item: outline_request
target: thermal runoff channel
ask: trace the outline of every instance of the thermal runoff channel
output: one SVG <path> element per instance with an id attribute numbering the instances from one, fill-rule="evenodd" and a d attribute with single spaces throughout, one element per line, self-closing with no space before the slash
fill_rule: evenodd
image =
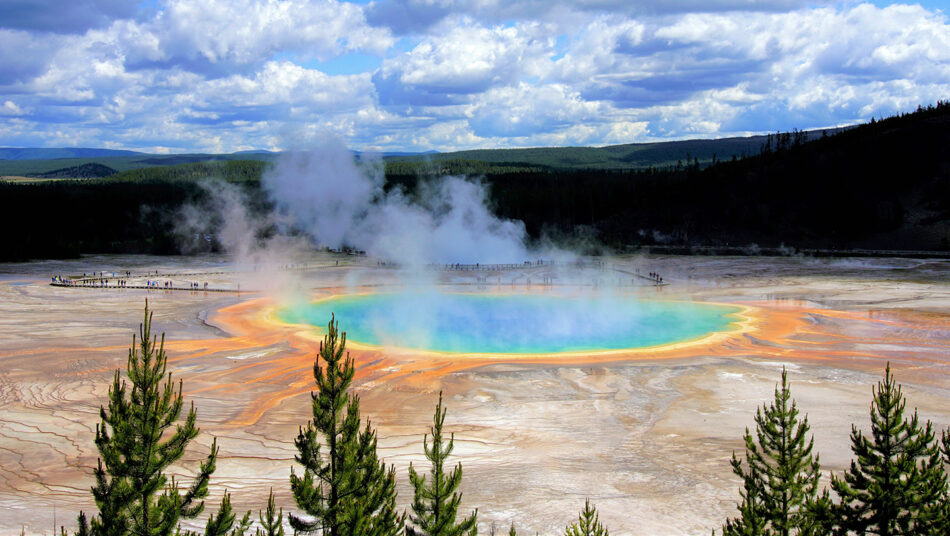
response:
<path id="1" fill-rule="evenodd" d="M 371 345 L 460 353 L 517 353 L 540 354 L 564 352 L 621 350 L 654 346 L 692 340 L 714 332 L 731 330 L 737 325 L 739 308 L 725 305 L 685 302 L 641 300 L 601 296 L 566 296 L 523 294 L 502 294 L 494 295 L 440 292 L 423 293 L 398 292 L 338 296 L 282 309 L 278 316 L 285 322 L 323 327 L 333 313 L 344 328 L 350 341 Z"/>

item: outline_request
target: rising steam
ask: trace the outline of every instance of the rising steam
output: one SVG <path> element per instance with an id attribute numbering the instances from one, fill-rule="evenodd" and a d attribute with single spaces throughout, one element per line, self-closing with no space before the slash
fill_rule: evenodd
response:
<path id="1" fill-rule="evenodd" d="M 250 210 L 248 197 L 240 187 L 222 182 L 206 183 L 202 205 L 185 207 L 178 216 L 180 234 L 193 240 L 199 249 L 211 238 L 234 258 L 244 288 L 264 290 L 289 305 L 288 311 L 309 311 L 307 287 L 316 279 L 342 286 L 358 286 L 379 275 L 377 270 L 322 270 L 316 275 L 284 269 L 298 257 L 306 264 L 312 246 L 357 248 L 378 259 L 393 261 L 408 269 L 388 272 L 384 279 L 404 287 L 389 309 L 381 307 L 369 316 L 334 302 L 337 314 L 363 340 L 394 347 L 448 349 L 449 333 L 468 333 L 486 319 L 496 322 L 483 329 L 476 338 L 505 341 L 487 351 L 513 351 L 535 345 L 516 337 L 533 333 L 551 345 L 555 334 L 563 339 L 562 348 L 599 348 L 602 344 L 591 340 L 592 332 L 629 332 L 637 317 L 620 313 L 632 310 L 636 298 L 615 288 L 635 285 L 636 272 L 605 272 L 602 264 L 585 265 L 568 252 L 551 248 L 542 253 L 529 249 L 523 222 L 500 219 L 492 213 L 485 185 L 465 177 L 447 176 L 420 182 L 411 197 L 400 189 L 385 190 L 384 166 L 380 159 L 357 158 L 337 139 L 324 139 L 311 150 L 286 152 L 262 178 L 263 190 L 273 205 L 273 211 Z M 582 302 L 568 292 L 561 296 L 583 306 L 573 317 L 552 294 L 533 308 L 518 305 L 490 311 L 468 310 L 440 290 L 444 271 L 416 269 L 428 264 L 518 264 L 518 270 L 489 269 L 478 272 L 478 285 L 496 285 L 510 290 L 552 285 L 554 280 L 589 287 Z M 306 321 L 321 326 L 333 310 L 316 310 Z M 541 256 L 559 261 L 555 263 L 523 263 Z M 678 325 L 680 320 L 666 318 L 667 325 Z M 448 329 L 438 329 L 448 319 L 453 319 Z M 628 324 L 617 327 L 619 317 Z M 361 329 L 356 321 L 365 318 Z"/>
<path id="2" fill-rule="evenodd" d="M 278 294 L 295 291 L 300 286 L 293 274 L 278 268 L 302 256 L 305 245 L 298 237 L 284 235 L 273 232 L 280 224 L 273 213 L 260 213 L 251 210 L 247 194 L 238 186 L 218 180 L 199 183 L 204 192 L 203 201 L 199 204 L 188 204 L 181 207 L 175 216 L 177 234 L 185 253 L 209 252 L 215 242 L 228 254 L 236 267 L 240 282 L 247 288 L 258 289 Z"/>
<path id="3" fill-rule="evenodd" d="M 432 263 L 516 263 L 531 257 L 526 246 L 526 233 L 523 222 L 499 219 L 489 210 L 486 188 L 481 184 L 459 176 L 447 176 L 421 186 L 415 200 L 410 200 L 400 189 L 385 192 L 382 160 L 364 158 L 358 165 L 352 154 L 338 139 L 326 138 L 309 151 L 293 151 L 283 155 L 275 168 L 264 175 L 263 184 L 281 215 L 309 236 L 315 244 L 332 248 L 350 247 L 365 251 L 372 256 L 409 265 Z"/>

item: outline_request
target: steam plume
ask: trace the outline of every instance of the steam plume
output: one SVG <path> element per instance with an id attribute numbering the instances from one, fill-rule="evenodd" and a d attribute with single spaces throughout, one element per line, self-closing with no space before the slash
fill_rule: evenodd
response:
<path id="1" fill-rule="evenodd" d="M 399 189 L 385 193 L 383 166 L 380 158 L 364 158 L 358 165 L 351 152 L 337 139 L 325 138 L 311 151 L 294 151 L 284 155 L 273 170 L 264 175 L 263 184 L 280 213 L 299 229 L 307 233 L 316 244 L 334 248 L 346 246 L 362 250 L 374 256 L 410 265 L 429 263 L 516 263 L 531 257 L 526 247 L 526 235 L 523 223 L 497 218 L 488 207 L 486 190 L 482 184 L 458 176 L 450 176 L 422 185 L 415 200 L 411 200 Z"/>

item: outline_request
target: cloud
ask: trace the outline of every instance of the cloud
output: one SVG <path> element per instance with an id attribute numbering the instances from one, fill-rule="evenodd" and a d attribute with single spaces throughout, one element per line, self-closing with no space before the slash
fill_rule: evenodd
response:
<path id="1" fill-rule="evenodd" d="M 24 110 L 12 101 L 6 100 L 0 107 L 0 115 L 5 116 L 19 116 L 25 114 Z"/>
<path id="2" fill-rule="evenodd" d="M 138 9 L 136 3 L 128 0 L 5 0 L 0 8 L 0 28 L 68 34 L 82 33 L 89 29 L 107 26 L 115 19 L 130 18 L 135 15 Z"/>
<path id="3" fill-rule="evenodd" d="M 11 1 L 0 7 L 0 50 L 16 52 L 0 54 L 0 143 L 8 145 L 99 145 L 161 151 L 226 151 L 281 147 L 281 132 L 291 129 L 306 133 L 333 132 L 355 148 L 415 150 L 622 143 L 736 135 L 847 124 L 928 104 L 950 95 L 950 27 L 945 14 L 916 5 L 877 6 L 853 3 L 725 0 L 671 2 L 443 0 L 382 0 L 366 5 L 330 0 L 169 0 L 133 13 L 111 2 L 88 4 L 81 0 L 60 10 L 68 15 L 72 5 L 88 5 L 94 19 L 43 29 L 15 12 L 24 4 Z M 352 69 L 338 68 L 348 57 L 368 59 Z"/>
<path id="4" fill-rule="evenodd" d="M 266 63 L 261 70 L 251 76 L 236 75 L 199 84 L 194 93 L 186 98 L 191 107 L 209 110 L 222 110 L 272 106 L 305 109 L 308 115 L 352 111 L 371 102 L 373 87 L 367 74 L 330 76 L 316 69 L 307 69 L 287 61 L 272 61 Z"/>
<path id="5" fill-rule="evenodd" d="M 0 87 L 9 85 L 25 83 L 45 72 L 57 50 L 63 45 L 63 40 L 55 36 L 50 37 L 37 35 L 24 31 L 0 29 L 0 51 L 4 51 L 0 56 Z"/>
<path id="6" fill-rule="evenodd" d="M 386 0 L 371 2 L 367 7 L 366 16 L 369 23 L 375 26 L 388 28 L 397 34 L 418 33 L 424 31 L 443 19 L 453 11 L 451 3 L 446 1 L 432 0 Z"/>
<path id="7" fill-rule="evenodd" d="M 580 95 L 569 87 L 561 84 L 538 86 L 522 83 L 516 86 L 491 89 L 478 97 L 470 106 L 466 107 L 464 114 L 472 128 L 475 135 L 482 137 L 521 137 L 552 132 L 578 123 L 601 122 L 604 116 L 601 103 L 582 100 Z"/>
<path id="8" fill-rule="evenodd" d="M 410 51 L 385 62 L 373 79 L 382 104 L 442 105 L 460 103 L 460 96 L 483 92 L 495 86 L 511 84 L 523 77 L 537 74 L 539 65 L 553 51 L 554 39 L 544 36 L 542 28 L 535 24 L 510 27 L 497 26 L 489 28 L 481 26 L 470 20 L 466 20 L 442 34 L 425 39 Z"/>
<path id="9" fill-rule="evenodd" d="M 844 10 L 822 9 L 780 13 L 731 13 L 693 14 L 647 21 L 624 41 L 621 29 L 624 25 L 604 16 L 579 33 L 569 52 L 558 60 L 550 76 L 579 88 L 585 99 L 611 101 L 616 107 L 639 110 L 641 116 L 695 108 L 692 104 L 707 103 L 707 125 L 742 128 L 718 133 L 814 127 L 854 121 L 876 111 L 894 112 L 903 108 L 894 105 L 908 89 L 915 102 L 932 102 L 950 87 L 950 34 L 944 17 L 915 6 L 891 6 L 883 10 L 867 4 Z M 684 129 L 674 115 L 652 122 L 659 137 L 691 135 L 695 129 Z M 745 104 L 728 99 L 742 93 Z M 900 87 L 899 80 L 916 80 L 907 87 Z M 769 119 L 764 112 L 787 111 Z M 757 129 L 751 123 L 757 119 L 765 119 Z M 857 103 L 876 101 L 870 107 Z M 725 115 L 716 117 L 717 108 Z M 710 96 L 723 99 L 710 101 Z"/>
<path id="10" fill-rule="evenodd" d="M 130 68 L 141 69 L 177 67 L 218 77 L 245 66 L 256 66 L 271 60 L 278 54 L 295 54 L 303 58 L 328 59 L 349 51 L 366 51 L 381 54 L 394 43 L 388 30 L 369 26 L 359 5 L 331 0 L 298 0 L 270 1 L 242 0 L 207 0 L 200 2 L 188 0 L 169 0 L 160 15 L 144 24 L 134 32 L 138 35 L 127 46 L 132 53 L 128 58 Z M 147 46 L 137 45 L 144 35 Z"/>
<path id="11" fill-rule="evenodd" d="M 811 46 L 814 68 L 824 73 L 853 78 L 857 81 L 869 80 L 907 79 L 946 82 L 950 76 L 950 34 L 945 17 L 933 15 L 919 6 L 891 6 L 881 10 L 865 3 L 848 12 L 834 15 L 823 25 L 821 35 L 829 39 L 826 46 Z"/>
<path id="12" fill-rule="evenodd" d="M 367 5 L 367 20 L 373 25 L 387 28 L 399 35 L 425 33 L 444 20 L 456 17 L 467 17 L 479 20 L 490 25 L 512 21 L 534 21 L 557 22 L 569 28 L 579 18 L 588 18 L 590 14 L 613 14 L 632 18 L 689 13 L 741 12 L 781 12 L 825 4 L 833 4 L 834 0 L 643 0 L 633 2 L 626 0 L 446 0 L 376 0 Z"/>

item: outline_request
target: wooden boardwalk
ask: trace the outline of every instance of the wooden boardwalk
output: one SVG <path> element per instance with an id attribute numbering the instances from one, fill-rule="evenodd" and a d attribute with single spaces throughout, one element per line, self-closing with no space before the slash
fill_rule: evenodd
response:
<path id="1" fill-rule="evenodd" d="M 253 292 L 252 290 L 230 289 L 209 287 L 207 288 L 201 287 L 197 288 L 191 287 L 179 287 L 173 286 L 169 287 L 161 286 L 137 285 L 121 285 L 112 283 L 98 284 L 93 285 L 87 284 L 75 284 L 67 282 L 51 282 L 49 286 L 69 288 L 98 289 L 116 289 L 120 290 L 131 289 L 163 291 L 213 292 L 224 293 L 232 293 Z"/>

